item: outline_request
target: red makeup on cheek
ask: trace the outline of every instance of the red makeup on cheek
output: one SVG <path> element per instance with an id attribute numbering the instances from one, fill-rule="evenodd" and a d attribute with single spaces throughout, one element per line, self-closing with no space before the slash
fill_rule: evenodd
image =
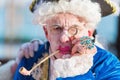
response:
<path id="1" fill-rule="evenodd" d="M 70 54 L 70 48 L 71 47 L 67 46 L 63 47 L 59 46 L 60 53 L 62 54 Z M 68 52 L 69 52 L 69 53 L 68 53 Z"/>

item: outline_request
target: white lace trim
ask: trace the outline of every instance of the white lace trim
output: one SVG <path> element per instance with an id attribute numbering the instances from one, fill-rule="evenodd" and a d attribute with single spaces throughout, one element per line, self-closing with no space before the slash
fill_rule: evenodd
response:
<path id="1" fill-rule="evenodd" d="M 54 74 L 54 78 L 53 76 L 54 79 L 52 80 L 54 80 L 58 77 L 66 78 L 67 77 L 73 77 L 77 75 L 81 75 L 87 73 L 93 64 L 93 54 L 83 54 L 79 56 L 74 56 L 68 59 L 58 59 L 54 61 L 54 66 L 53 64 L 54 68 L 53 72 Z"/>
<path id="2" fill-rule="evenodd" d="M 35 70 L 31 73 L 32 77 L 36 80 L 40 80 L 40 78 L 42 75 L 42 71 L 39 65 L 36 69 L 35 67 Z M 36 64 L 35 62 L 34 67 Z"/>

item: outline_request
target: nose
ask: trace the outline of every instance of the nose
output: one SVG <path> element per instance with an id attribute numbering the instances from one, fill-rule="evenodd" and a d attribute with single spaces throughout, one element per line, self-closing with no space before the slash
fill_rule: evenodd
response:
<path id="1" fill-rule="evenodd" d="M 69 36 L 67 31 L 63 31 L 61 34 L 60 39 L 61 43 L 64 43 L 69 42 Z"/>

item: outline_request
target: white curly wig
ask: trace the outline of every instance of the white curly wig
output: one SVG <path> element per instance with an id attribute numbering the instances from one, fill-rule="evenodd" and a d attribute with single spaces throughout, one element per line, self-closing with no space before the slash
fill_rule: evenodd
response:
<path id="1" fill-rule="evenodd" d="M 54 16 L 58 13 L 70 13 L 78 16 L 84 18 L 87 22 L 86 27 L 89 27 L 96 28 L 96 26 L 101 19 L 101 10 L 99 4 L 91 1 L 92 0 L 60 0 L 57 2 L 41 2 L 39 6 L 37 6 L 38 8 L 34 13 L 35 15 L 34 22 L 38 24 L 45 24 L 44 22 L 49 18 Z"/>

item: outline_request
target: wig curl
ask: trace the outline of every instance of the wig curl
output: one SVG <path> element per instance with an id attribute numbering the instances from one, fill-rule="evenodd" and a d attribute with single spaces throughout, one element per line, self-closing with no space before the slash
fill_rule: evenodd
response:
<path id="1" fill-rule="evenodd" d="M 98 3 L 94 2 L 93 2 L 90 0 L 60 0 L 58 1 L 47 1 L 49 2 L 43 1 L 45 2 L 39 3 L 41 4 L 37 6 L 38 8 L 34 13 L 35 15 L 34 22 L 38 24 L 45 24 L 45 21 L 50 18 L 54 16 L 58 13 L 70 13 L 74 15 L 78 16 L 85 19 L 87 22 L 86 27 L 89 27 L 96 28 L 96 26 L 101 19 L 101 9 Z"/>

